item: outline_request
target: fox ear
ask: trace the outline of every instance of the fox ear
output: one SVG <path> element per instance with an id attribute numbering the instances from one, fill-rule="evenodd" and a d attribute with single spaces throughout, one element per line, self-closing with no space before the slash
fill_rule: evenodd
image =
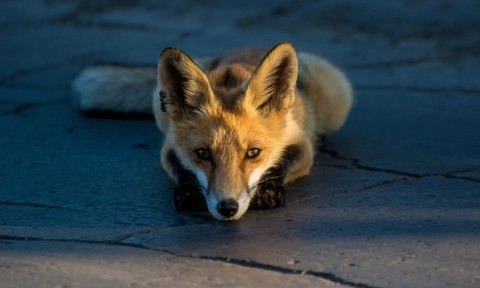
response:
<path id="1" fill-rule="evenodd" d="M 212 92 L 207 77 L 191 58 L 179 49 L 170 47 L 164 49 L 161 54 L 158 66 L 158 80 L 162 90 L 160 93 L 162 110 L 167 112 L 172 116 L 187 114 L 200 110 L 202 106 L 208 105 L 211 99 Z"/>
<path id="2" fill-rule="evenodd" d="M 244 102 L 248 105 L 253 105 L 259 111 L 261 115 L 267 116 L 274 111 L 283 111 L 288 108 L 294 96 L 294 92 L 298 71 L 298 63 L 295 51 L 293 47 L 290 43 L 281 43 L 272 49 L 263 60 L 252 76 L 247 87 Z"/>

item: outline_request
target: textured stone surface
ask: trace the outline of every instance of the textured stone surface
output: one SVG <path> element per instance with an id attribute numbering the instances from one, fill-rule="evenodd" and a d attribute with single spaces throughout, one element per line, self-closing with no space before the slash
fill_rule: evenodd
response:
<path id="1" fill-rule="evenodd" d="M 357 1 L 253 1 L 117 1 L 24 1 L 3 1 L 0 6 L 0 97 L 0 282 L 5 287 L 281 287 L 478 287 L 480 283 L 480 142 L 479 21 L 480 6 L 477 1 Z M 178 46 L 192 55 L 210 55 L 238 46 L 272 46 L 281 41 L 292 41 L 297 49 L 318 52 L 338 64 L 352 80 L 357 94 L 352 115 L 343 129 L 328 137 L 324 147 L 319 147 L 311 175 L 287 186 L 287 206 L 269 211 L 250 211 L 237 223 L 220 223 L 203 213 L 176 213 L 172 203 L 172 184 L 160 167 L 158 152 L 162 137 L 150 119 L 88 118 L 76 112 L 69 94 L 70 81 L 82 68 L 97 63 L 120 63 L 128 65 L 155 65 L 161 50 L 166 46 Z"/>
<path id="2" fill-rule="evenodd" d="M 69 287 L 73 286 L 78 287 L 224 287 L 252 287 L 256 286 L 269 287 L 287 286 L 292 287 L 348 287 L 309 275 L 301 275 L 280 273 L 251 267 L 244 267 L 233 264 L 212 260 L 197 259 L 192 257 L 182 257 L 159 251 L 148 251 L 136 248 L 122 246 L 68 243 L 36 242 L 32 243 L 15 241 L 3 243 L 0 247 L 0 277 L 2 281 L 2 287 Z M 56 275 L 53 277 L 44 277 L 47 275 Z"/>

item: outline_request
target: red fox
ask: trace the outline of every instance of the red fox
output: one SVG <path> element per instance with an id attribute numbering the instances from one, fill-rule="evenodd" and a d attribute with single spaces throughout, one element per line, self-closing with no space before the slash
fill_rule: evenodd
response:
<path id="1" fill-rule="evenodd" d="M 175 181 L 174 202 L 177 211 L 194 211 L 206 205 L 211 215 L 220 220 L 238 220 L 249 208 L 265 209 L 283 206 L 285 202 L 284 184 L 308 174 L 313 161 L 317 138 L 340 128 L 346 119 L 351 108 L 353 99 L 351 86 L 344 74 L 324 59 L 309 53 L 296 52 L 290 43 L 281 43 L 269 51 L 258 49 L 247 49 L 229 52 L 219 57 L 193 59 L 177 48 L 165 48 L 161 54 L 156 74 L 153 68 L 129 68 L 113 66 L 101 66 L 88 68 L 75 79 L 73 86 L 80 109 L 84 111 L 99 110 L 130 113 L 143 112 L 153 112 L 157 125 L 166 136 L 161 151 L 161 163 L 166 172 Z"/>

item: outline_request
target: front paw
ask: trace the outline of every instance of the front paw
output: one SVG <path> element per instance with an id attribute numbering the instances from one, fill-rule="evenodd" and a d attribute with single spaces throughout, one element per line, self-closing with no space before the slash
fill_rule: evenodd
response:
<path id="1" fill-rule="evenodd" d="M 206 204 L 205 199 L 199 188 L 195 185 L 191 184 L 185 184 L 177 186 L 174 190 L 174 194 L 173 197 L 174 205 L 177 211 L 184 212 L 201 212 L 206 211 Z"/>
<path id="2" fill-rule="evenodd" d="M 273 180 L 269 180 L 261 183 L 256 194 L 252 200 L 250 206 L 250 208 L 259 210 L 276 208 L 281 207 L 285 205 L 285 192 L 284 188 L 283 183 L 278 181 Z"/>

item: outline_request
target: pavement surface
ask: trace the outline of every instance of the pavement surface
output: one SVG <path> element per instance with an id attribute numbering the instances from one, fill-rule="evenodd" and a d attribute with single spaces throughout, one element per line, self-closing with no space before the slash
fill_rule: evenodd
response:
<path id="1" fill-rule="evenodd" d="M 22 1 L 5 0 L 0 3 L 0 287 L 414 287 L 480 287 L 480 2 L 474 0 L 452 1 L 353 1 L 138 1 L 134 0 Z M 319 148 L 312 174 L 288 186 L 286 207 L 267 211 L 249 211 L 238 223 L 221 223 L 204 214 L 177 213 L 172 206 L 172 183 L 160 167 L 158 153 L 162 137 L 150 119 L 87 118 L 76 111 L 69 95 L 71 79 L 85 67 L 99 63 L 154 66 L 164 46 L 177 46 L 195 56 L 212 55 L 234 47 L 257 46 L 269 47 L 283 41 L 292 41 L 297 49 L 319 53 L 343 68 L 354 84 L 357 101 L 345 128 L 327 138 L 326 144 Z"/>

